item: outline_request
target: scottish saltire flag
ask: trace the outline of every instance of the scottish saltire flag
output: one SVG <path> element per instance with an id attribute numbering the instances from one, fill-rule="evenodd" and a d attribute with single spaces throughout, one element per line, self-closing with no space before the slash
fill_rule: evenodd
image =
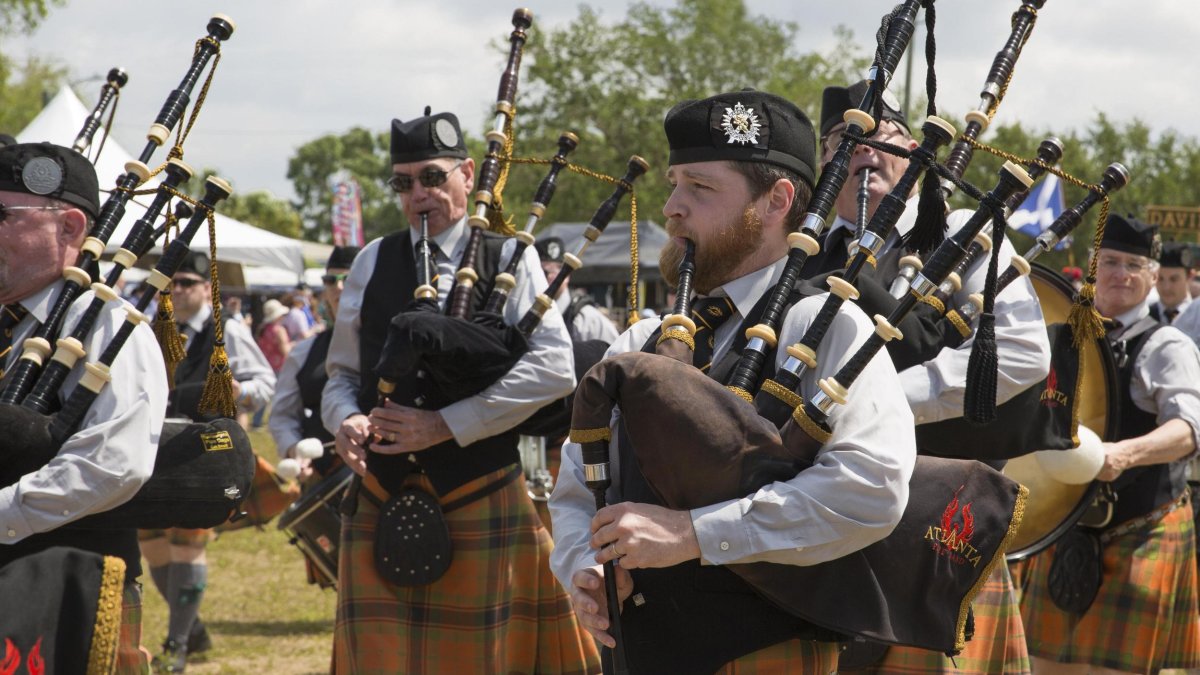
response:
<path id="1" fill-rule="evenodd" d="M 361 199 L 361 188 L 355 179 L 346 171 L 340 171 L 330 176 L 328 181 L 332 196 L 332 210 L 331 217 L 333 241 L 336 246 L 365 246 L 362 220 Z"/>
<path id="2" fill-rule="evenodd" d="M 1048 228 L 1064 210 L 1064 205 L 1060 178 L 1053 174 L 1047 174 L 1045 178 L 1034 185 L 1024 201 L 1008 218 L 1008 225 L 1030 236 L 1036 237 Z M 1064 249 L 1069 242 L 1069 237 L 1055 247 Z"/>

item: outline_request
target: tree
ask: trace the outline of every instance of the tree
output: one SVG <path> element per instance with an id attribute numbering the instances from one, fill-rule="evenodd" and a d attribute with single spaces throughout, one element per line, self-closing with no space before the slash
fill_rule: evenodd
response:
<path id="1" fill-rule="evenodd" d="M 328 185 L 329 176 L 344 169 L 358 181 L 362 189 L 362 206 L 365 238 L 369 240 L 398 228 L 404 220 L 387 185 L 389 134 L 373 132 L 361 127 L 356 127 L 340 135 L 326 135 L 302 145 L 289 161 L 287 177 L 292 181 L 299 200 L 295 205 L 303 220 L 306 238 L 322 241 L 331 240 L 331 192 Z"/>
<path id="2" fill-rule="evenodd" d="M 66 69 L 59 65 L 32 57 L 23 63 L 17 64 L 0 52 L 0 132 L 14 135 L 27 125 L 44 107 L 46 92 L 52 92 L 58 89 L 66 78 Z"/>
<path id="3" fill-rule="evenodd" d="M 605 174 L 621 177 L 630 154 L 642 155 L 652 168 L 635 186 L 643 216 L 661 220 L 661 208 L 669 192 L 664 176 L 669 151 L 661 124 L 666 111 L 678 101 L 746 87 L 771 91 L 796 102 L 816 120 L 824 86 L 848 83 L 862 76 L 870 60 L 853 44 L 851 32 L 842 28 L 834 30 L 840 44 L 829 54 L 799 53 L 796 49 L 798 25 L 751 14 L 742 0 L 682 0 L 674 7 L 660 8 L 639 1 L 631 6 L 625 19 L 607 25 L 593 8 L 582 6 L 578 17 L 565 27 L 540 32 L 527 46 L 526 67 L 518 100 L 516 155 L 549 158 L 556 150 L 556 139 L 564 129 L 575 132 L 582 139 L 572 161 Z M 547 220 L 586 220 L 613 188 L 579 176 L 564 176 Z M 525 208 L 545 168 L 518 167 L 510 178 L 506 211 Z"/>
<path id="4" fill-rule="evenodd" d="M 289 202 L 275 198 L 271 193 L 261 190 L 243 194 L 236 192 L 236 185 L 232 195 L 218 204 L 216 210 L 223 215 L 271 232 L 290 238 L 301 238 L 303 229 L 300 215 Z M 205 183 L 210 176 L 222 176 L 221 172 L 211 168 L 205 168 L 198 177 L 192 179 L 186 184 L 184 192 L 197 199 L 203 196 Z"/>
<path id="5" fill-rule="evenodd" d="M 1060 138 L 1064 144 L 1063 171 L 1089 184 L 1098 183 L 1106 167 L 1113 162 L 1120 162 L 1130 171 L 1131 181 L 1126 188 L 1111 195 L 1111 211 L 1115 213 L 1131 213 L 1144 218 L 1146 205 L 1200 205 L 1200 145 L 1195 138 L 1185 137 L 1170 129 L 1157 133 L 1141 120 L 1116 122 L 1101 112 L 1087 129 L 1031 130 L 1017 123 L 993 127 L 982 141 L 1022 157 L 1033 157 L 1041 140 L 1052 135 Z M 1065 264 L 1086 265 L 1100 209 L 1098 205 L 1086 217 L 1075 233 L 1069 252 L 1051 252 L 1038 260 L 1055 268 Z M 985 191 L 993 186 L 1002 160 L 978 151 L 966 175 L 969 181 Z M 1064 203 L 1069 208 L 1084 198 L 1084 190 L 1064 184 Z M 1034 244 L 1032 238 L 1013 232 L 1012 237 L 1021 252 Z M 975 208 L 965 200 L 957 197 L 954 206 Z"/>
<path id="6" fill-rule="evenodd" d="M 0 34 L 6 33 L 11 34 L 31 31 L 48 14 L 50 5 L 64 5 L 66 0 L 0 0 Z"/>

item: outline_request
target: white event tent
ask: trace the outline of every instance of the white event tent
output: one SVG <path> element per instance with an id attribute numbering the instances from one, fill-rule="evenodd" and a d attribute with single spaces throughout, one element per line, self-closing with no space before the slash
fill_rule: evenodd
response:
<path id="1" fill-rule="evenodd" d="M 304 270 L 302 243 L 221 215 L 218 204 L 216 219 L 218 258 L 228 263 L 240 263 L 245 267 L 243 278 L 249 281 L 268 272 L 275 278 L 290 274 L 292 283 L 301 280 Z M 65 86 L 17 136 L 19 142 L 38 142 L 47 141 L 70 147 L 91 111 Z M 124 171 L 125 163 L 136 159 L 114 139 L 108 138 L 96 165 L 101 191 L 111 189 Z M 127 205 L 126 214 L 108 242 L 107 253 L 113 253 L 117 250 L 138 218 L 142 217 L 151 195 L 134 197 Z M 191 243 L 192 250 L 209 251 L 208 231 L 205 225 Z M 152 170 L 166 159 L 169 148 L 165 146 L 156 150 L 149 163 Z M 88 153 L 90 158 L 104 138 L 104 131 L 101 127 Z M 161 247 L 155 247 L 147 256 L 156 258 L 161 252 Z M 149 188 L 161 181 L 156 175 L 144 188 Z M 199 157 L 193 168 L 197 170 L 205 159 Z M 167 143 L 175 142 L 174 132 Z M 107 198 L 102 191 L 101 204 Z M 184 161 L 190 160 L 185 149 Z M 216 164 L 220 158 L 211 158 Z"/>

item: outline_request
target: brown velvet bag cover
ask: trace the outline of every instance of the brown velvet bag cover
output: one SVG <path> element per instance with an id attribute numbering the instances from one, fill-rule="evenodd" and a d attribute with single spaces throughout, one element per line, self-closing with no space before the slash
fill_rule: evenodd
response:
<path id="1" fill-rule="evenodd" d="M 767 563 L 728 565 L 767 599 L 791 613 L 829 629 L 882 642 L 952 653 L 963 649 L 969 604 L 996 564 L 1003 564 L 1005 548 L 1018 527 L 1026 493 L 1022 486 L 980 462 L 920 456 L 910 483 L 910 499 L 900 523 L 886 539 L 836 560 L 808 567 Z M 812 464 L 820 445 L 790 420 L 780 433 L 749 404 L 687 363 L 660 355 L 635 352 L 614 356 L 593 367 L 580 382 L 574 403 L 573 432 L 607 428 L 614 405 L 619 405 L 640 468 L 649 485 L 669 508 L 689 509 L 747 496 L 770 482 L 788 480 Z"/>

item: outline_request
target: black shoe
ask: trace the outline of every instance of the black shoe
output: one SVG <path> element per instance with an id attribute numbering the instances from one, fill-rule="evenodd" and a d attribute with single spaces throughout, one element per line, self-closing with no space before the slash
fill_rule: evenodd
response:
<path id="1" fill-rule="evenodd" d="M 154 673 L 185 673 L 187 649 L 169 637 L 163 644 L 161 655 L 154 657 L 151 664 Z"/>
<path id="2" fill-rule="evenodd" d="M 202 621 L 197 617 L 193 624 L 188 636 L 187 645 L 187 653 L 194 655 L 210 650 L 213 646 L 211 637 Z"/>

